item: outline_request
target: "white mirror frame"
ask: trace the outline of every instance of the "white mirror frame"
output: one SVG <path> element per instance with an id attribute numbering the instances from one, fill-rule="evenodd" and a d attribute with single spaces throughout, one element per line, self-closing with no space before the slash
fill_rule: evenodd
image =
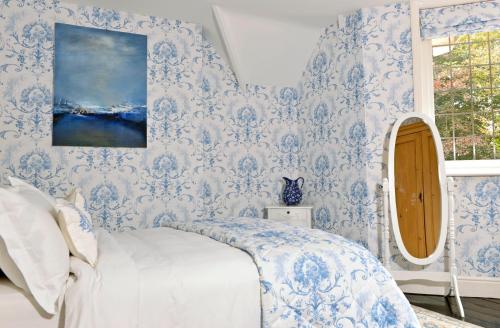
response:
<path id="1" fill-rule="evenodd" d="M 444 157 L 441 139 L 434 121 L 428 115 L 421 113 L 411 112 L 405 114 L 398 119 L 392 128 L 389 142 L 388 167 L 389 193 L 391 220 L 395 239 L 400 252 L 408 261 L 417 265 L 427 265 L 436 261 L 441 255 L 444 249 L 447 236 L 448 226 L 448 209 L 447 186 Z M 433 136 L 435 144 L 437 156 L 440 188 L 441 204 L 441 222 L 439 240 L 435 250 L 432 254 L 425 258 L 419 258 L 415 257 L 409 253 L 405 246 L 400 233 L 399 224 L 397 213 L 395 186 L 394 164 L 396 140 L 399 129 L 403 122 L 411 118 L 416 118 L 420 119 L 429 126 Z"/>

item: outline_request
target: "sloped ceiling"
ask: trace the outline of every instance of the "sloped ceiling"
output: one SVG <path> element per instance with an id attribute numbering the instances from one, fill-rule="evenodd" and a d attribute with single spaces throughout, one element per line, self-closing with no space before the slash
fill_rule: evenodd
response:
<path id="1" fill-rule="evenodd" d="M 86 5 L 91 5 L 107 8 L 188 21 L 203 25 L 206 37 L 212 41 L 222 57 L 230 61 L 240 80 L 250 83 L 284 85 L 294 85 L 300 76 L 297 70 L 302 71 L 322 28 L 335 22 L 338 15 L 360 8 L 380 5 L 394 0 L 233 0 L 164 0 L 68 0 L 66 1 Z M 213 10 L 214 5 L 219 8 L 219 32 Z"/>
<path id="2" fill-rule="evenodd" d="M 322 28 L 299 23 L 293 21 L 252 15 L 217 6 L 214 9 L 215 18 L 231 64 L 240 84 L 250 83 L 264 85 L 274 85 L 295 86 L 299 80 L 302 72 L 319 37 Z"/>

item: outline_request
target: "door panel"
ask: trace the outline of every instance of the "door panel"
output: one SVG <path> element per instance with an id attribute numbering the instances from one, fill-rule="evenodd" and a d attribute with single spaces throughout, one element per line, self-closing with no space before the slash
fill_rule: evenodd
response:
<path id="1" fill-rule="evenodd" d="M 428 126 L 426 130 L 421 132 L 422 136 L 423 172 L 424 209 L 425 213 L 425 221 L 426 241 L 427 255 L 432 254 L 436 248 L 440 232 L 440 219 L 441 207 L 440 190 L 438 164 L 434 139 Z"/>
<path id="2" fill-rule="evenodd" d="M 426 240 L 424 217 L 422 175 L 422 140 L 419 133 L 411 133 L 413 134 L 398 135 L 395 151 L 395 174 L 396 204 L 398 211 L 398 219 L 401 236 L 406 248 L 411 255 L 421 258 L 427 256 L 426 247 Z"/>

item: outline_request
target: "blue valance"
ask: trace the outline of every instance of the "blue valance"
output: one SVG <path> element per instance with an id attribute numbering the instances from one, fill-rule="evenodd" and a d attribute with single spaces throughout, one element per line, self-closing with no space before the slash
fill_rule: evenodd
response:
<path id="1" fill-rule="evenodd" d="M 446 37 L 450 35 L 460 35 L 493 30 L 500 29 L 500 0 L 494 0 L 442 7 L 424 9 L 420 10 L 420 15 L 421 37 L 427 39 L 442 37 Z"/>

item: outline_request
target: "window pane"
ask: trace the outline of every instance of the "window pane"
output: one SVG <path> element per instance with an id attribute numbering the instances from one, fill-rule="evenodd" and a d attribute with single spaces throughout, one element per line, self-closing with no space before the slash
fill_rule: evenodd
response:
<path id="1" fill-rule="evenodd" d="M 449 93 L 452 99 L 452 105 L 455 113 L 469 113 L 469 114 L 473 112 L 471 93 L 470 89 L 450 89 Z"/>
<path id="2" fill-rule="evenodd" d="M 498 139 L 500 136 L 500 110 L 496 110 L 493 114 L 493 131 L 494 137 Z M 497 144 L 497 149 L 500 153 L 500 149 Z M 500 154 L 496 154 L 498 155 L 500 155 Z"/>
<path id="3" fill-rule="evenodd" d="M 472 160 L 474 159 L 473 152 L 474 138 L 472 137 L 465 137 L 461 138 L 455 138 L 455 143 L 456 159 L 459 160 Z"/>
<path id="4" fill-rule="evenodd" d="M 490 32 L 480 32 L 478 33 L 477 33 L 469 35 L 470 41 L 471 42 L 483 42 L 488 41 L 489 33 Z"/>
<path id="5" fill-rule="evenodd" d="M 490 36 L 490 40 L 499 39 L 500 39 L 500 30 L 494 30 L 496 31 L 491 31 L 489 32 Z"/>
<path id="6" fill-rule="evenodd" d="M 474 88 L 486 88 L 490 87 L 490 70 L 488 66 L 476 66 L 472 67 L 472 83 Z"/>
<path id="7" fill-rule="evenodd" d="M 470 39 L 470 35 L 458 35 L 460 36 L 456 36 L 451 39 L 451 43 L 464 43 L 464 42 L 468 43 Z"/>
<path id="8" fill-rule="evenodd" d="M 433 50 L 433 61 L 434 65 L 439 66 L 446 66 L 450 65 L 449 55 L 450 53 L 450 48 L 449 46 L 446 46 L 442 47 L 434 47 Z"/>
<path id="9" fill-rule="evenodd" d="M 491 57 L 491 63 L 494 64 L 500 64 L 500 40 L 496 39 L 498 40 L 492 40 L 491 43 L 491 51 L 490 49 Z"/>
<path id="10" fill-rule="evenodd" d="M 434 96 L 435 110 L 436 114 L 441 113 L 450 113 L 454 111 L 453 96 L 453 94 L 449 92 L 435 92 Z"/>
<path id="11" fill-rule="evenodd" d="M 452 115 L 440 115 L 436 114 L 435 119 L 435 123 L 442 139 L 446 138 L 450 138 L 453 137 L 453 126 Z"/>
<path id="12" fill-rule="evenodd" d="M 491 137 L 493 136 L 494 128 L 494 114 L 491 110 L 489 113 L 485 113 L 479 114 L 474 115 L 474 131 L 475 135 L 477 135 Z"/>
<path id="13" fill-rule="evenodd" d="M 492 99 L 492 109 L 496 110 L 500 110 L 500 89 L 495 89 L 491 91 L 493 92 Z"/>
<path id="14" fill-rule="evenodd" d="M 476 146 L 476 158 L 474 159 L 492 159 L 494 154 L 494 144 L 493 146 L 494 141 L 492 137 L 482 137 L 484 138 L 479 138 L 477 143 Z"/>
<path id="15" fill-rule="evenodd" d="M 454 160 L 454 154 L 453 143 L 453 139 L 451 138 L 445 138 L 447 139 L 442 139 L 443 149 L 445 160 Z"/>
<path id="16" fill-rule="evenodd" d="M 452 70 L 452 77 L 451 75 L 452 82 L 452 87 L 455 88 L 469 88 L 471 87 L 470 74 L 470 68 L 467 66 L 460 66 L 458 67 L 453 67 Z"/>
<path id="17" fill-rule="evenodd" d="M 492 87 L 495 88 L 500 88 L 500 65 L 493 65 L 492 67 L 491 65 L 492 73 L 491 71 L 492 81 Z M 500 49 L 499 50 L 500 52 Z"/>
<path id="18" fill-rule="evenodd" d="M 488 42 L 483 42 L 479 43 L 471 43 L 470 46 L 470 54 L 471 64 L 474 65 L 488 65 L 489 63 L 489 55 Z"/>
<path id="19" fill-rule="evenodd" d="M 467 114 L 463 115 L 453 115 L 453 124 L 454 136 L 457 137 L 466 137 L 473 136 L 473 126 L 474 124 L 473 115 Z"/>
<path id="20" fill-rule="evenodd" d="M 442 66 L 464 66 L 469 65 L 469 44 L 460 44 L 445 46 L 441 46 L 433 47 L 433 60 L 435 65 Z"/>
<path id="21" fill-rule="evenodd" d="M 451 86 L 451 69 L 447 67 L 442 66 L 438 66 L 434 68 L 434 86 L 435 90 L 446 90 L 450 88 Z"/>
<path id="22" fill-rule="evenodd" d="M 492 107 L 492 104 L 491 91 L 487 89 L 478 89 L 472 91 L 473 100 L 473 104 L 475 111 L 480 113 L 483 112 L 490 112 Z"/>
<path id="23" fill-rule="evenodd" d="M 469 44 L 465 43 L 466 44 L 459 44 L 450 46 L 451 51 L 450 52 L 447 59 L 448 59 L 450 65 L 457 66 L 465 66 L 469 65 Z"/>

